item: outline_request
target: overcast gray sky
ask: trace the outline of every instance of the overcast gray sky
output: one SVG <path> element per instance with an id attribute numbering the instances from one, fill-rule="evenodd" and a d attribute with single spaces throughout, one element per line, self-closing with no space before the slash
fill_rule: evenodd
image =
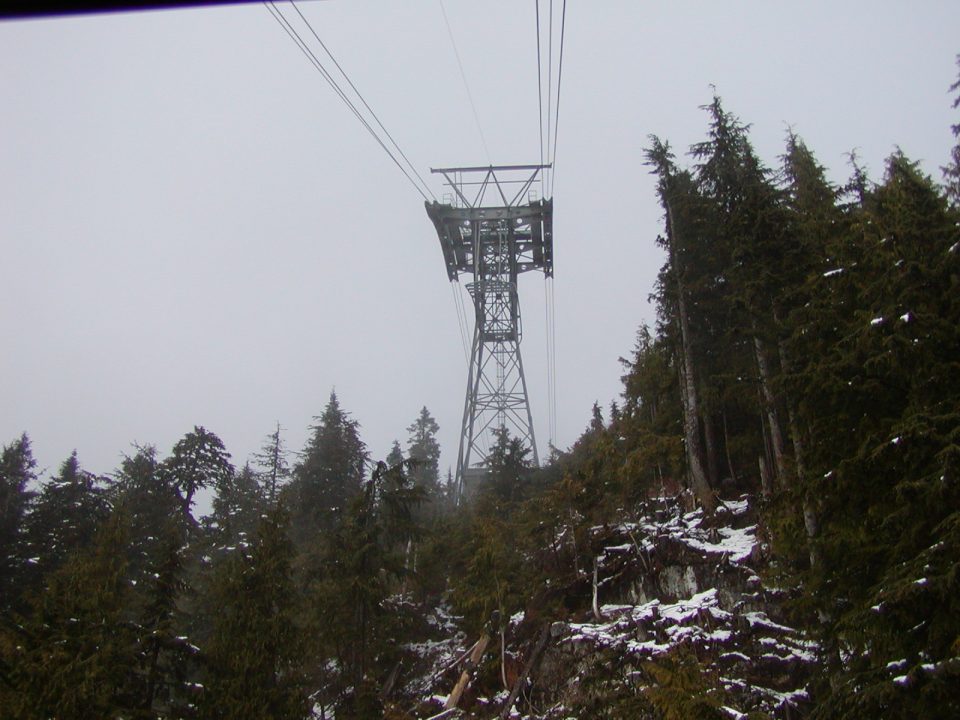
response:
<path id="1" fill-rule="evenodd" d="M 425 404 L 440 422 L 444 469 L 454 463 L 467 373 L 454 307 L 436 236 L 420 197 L 320 78 L 262 5 L 0 23 L 0 443 L 29 432 L 40 464 L 52 472 L 74 447 L 89 471 L 111 472 L 133 442 L 155 444 L 163 455 L 197 423 L 219 434 L 240 465 L 280 421 L 291 451 L 301 448 L 332 387 L 357 421 L 374 457 L 383 457 Z M 729 108 L 753 126 L 753 144 L 768 164 L 775 164 L 789 123 L 840 182 L 848 175 L 844 154 L 855 147 L 875 179 L 896 144 L 937 178 L 952 146 L 949 86 L 956 77 L 960 2 L 798 2 L 658 3 L 569 0 L 555 190 L 558 429 L 555 445 L 568 447 L 586 425 L 594 399 L 606 405 L 620 393 L 618 356 L 630 354 L 638 324 L 655 319 L 647 300 L 662 259 L 654 243 L 661 221 L 652 183 L 641 163 L 647 135 L 655 132 L 681 151 L 703 137 L 712 83 Z M 434 166 L 487 164 L 437 0 L 330 0 L 299 5 L 421 173 Z M 538 161 L 534 6 L 533 2 L 445 0 L 493 164 Z M 548 443 L 543 280 L 523 275 L 524 356 L 541 453 Z"/>

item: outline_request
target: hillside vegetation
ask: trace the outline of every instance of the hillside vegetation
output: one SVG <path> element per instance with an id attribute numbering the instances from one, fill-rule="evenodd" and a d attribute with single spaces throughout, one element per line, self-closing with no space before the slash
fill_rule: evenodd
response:
<path id="1" fill-rule="evenodd" d="M 151 446 L 137 447 L 109 477 L 87 474 L 74 453 L 51 478 L 37 478 L 28 434 L 4 446 L 0 463 L 0 705 L 8 718 L 494 718 L 960 718 L 960 136 L 938 184 L 898 150 L 874 180 L 851 158 L 849 183 L 835 187 L 803 139 L 789 132 L 783 154 L 769 165 L 755 154 L 747 127 L 715 97 L 706 107 L 707 136 L 680 158 L 665 138 L 650 137 L 644 154 L 664 213 L 659 242 L 667 259 L 653 292 L 657 326 L 641 328 L 624 367 L 622 399 L 607 409 L 596 406 L 578 442 L 535 469 L 520 441 L 500 432 L 489 457 L 490 477 L 474 498 L 457 506 L 449 479 L 441 478 L 436 422 L 425 407 L 384 461 L 371 461 L 357 423 L 332 394 L 292 463 L 279 429 L 266 438 L 262 452 L 238 469 L 215 433 L 195 426 L 163 457 Z M 214 491 L 213 514 L 196 518 L 193 498 L 205 487 Z"/>

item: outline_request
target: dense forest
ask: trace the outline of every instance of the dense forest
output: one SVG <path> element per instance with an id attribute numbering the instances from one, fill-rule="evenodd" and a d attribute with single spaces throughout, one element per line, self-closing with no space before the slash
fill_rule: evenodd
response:
<path id="1" fill-rule="evenodd" d="M 437 423 L 424 407 L 386 459 L 371 459 L 357 422 L 332 393 L 299 453 L 287 449 L 279 425 L 256 456 L 238 467 L 216 433 L 195 426 L 164 456 L 154 446 L 137 446 L 113 473 L 100 477 L 85 471 L 73 453 L 52 477 L 38 478 L 28 434 L 11 440 L 0 456 L 0 709 L 8 718 L 414 718 L 440 714 L 430 694 L 451 691 L 459 664 L 418 668 L 414 650 L 449 635 L 469 652 L 473 637 L 497 638 L 502 647 L 478 659 L 461 716 L 540 717 L 681 718 L 739 717 L 898 718 L 960 717 L 960 131 L 939 183 L 899 150 L 890 156 L 880 178 L 870 178 L 851 155 L 849 182 L 836 187 L 802 138 L 790 131 L 782 155 L 769 165 L 751 147 L 749 128 L 715 96 L 705 108 L 707 136 L 680 158 L 665 138 L 650 137 L 644 154 L 664 213 L 659 243 L 666 259 L 653 292 L 657 326 L 641 328 L 624 367 L 622 399 L 608 408 L 595 407 L 581 438 L 536 469 L 521 442 L 501 431 L 488 458 L 490 477 L 470 502 L 457 504 L 450 477 L 441 478 Z M 591 684 L 583 672 L 537 706 L 535 661 L 553 623 L 599 615 L 597 530 L 638 519 L 653 499 L 669 500 L 717 534 L 740 498 L 756 517 L 756 580 L 782 591 L 782 613 L 815 650 L 815 662 L 804 692 L 777 706 L 734 709 L 730 688 L 711 672 L 694 644 Z M 198 518 L 194 499 L 203 488 L 213 491 L 212 514 Z M 500 692 L 497 709 L 474 700 Z"/>

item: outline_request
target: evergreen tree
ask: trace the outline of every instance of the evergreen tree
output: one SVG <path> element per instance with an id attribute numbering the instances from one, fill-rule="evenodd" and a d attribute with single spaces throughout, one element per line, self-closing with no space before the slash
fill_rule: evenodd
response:
<path id="1" fill-rule="evenodd" d="M 40 572 L 44 574 L 62 565 L 69 555 L 89 547 L 99 523 L 108 515 L 109 508 L 97 478 L 81 469 L 75 450 L 62 464 L 57 475 L 44 483 L 35 500 L 27 525 L 31 556 L 35 558 Z"/>
<path id="2" fill-rule="evenodd" d="M 674 164 L 674 157 L 668 145 L 651 136 L 652 147 L 647 151 L 647 162 L 658 177 L 658 193 L 666 215 L 666 236 L 658 240 L 668 251 L 668 260 L 659 280 L 661 313 L 666 324 L 674 327 L 670 335 L 676 340 L 683 414 L 684 441 L 690 486 L 700 502 L 708 511 L 712 511 L 716 504 L 712 484 L 716 479 L 709 478 L 701 432 L 700 374 L 697 361 L 697 338 L 690 307 L 691 293 L 690 286 L 695 280 L 691 272 L 688 248 L 701 232 L 703 215 L 697 211 L 701 204 L 689 174 L 678 171 Z"/>
<path id="3" fill-rule="evenodd" d="M 487 502 L 492 502 L 498 505 L 515 503 L 527 495 L 529 475 L 532 466 L 529 457 L 531 451 L 520 438 L 511 436 L 507 428 L 501 427 L 493 430 L 494 442 L 486 459 L 486 463 L 489 470 L 489 477 L 485 487 L 481 489 L 481 496 L 485 497 Z"/>
<path id="4" fill-rule="evenodd" d="M 735 429 L 734 433 L 744 451 L 743 465 L 753 467 L 752 458 L 759 458 L 761 485 L 768 496 L 772 493 L 775 479 L 781 488 L 790 480 L 780 401 L 776 393 L 779 371 L 775 349 L 783 335 L 780 323 L 783 313 L 781 297 L 795 262 L 786 236 L 781 194 L 772 181 L 770 172 L 757 157 L 748 136 L 748 127 L 724 109 L 717 96 L 706 109 L 710 117 L 708 140 L 692 146 L 698 189 L 707 202 L 709 253 L 703 255 L 711 271 L 704 277 L 711 293 L 711 302 L 700 306 L 701 315 L 717 318 L 710 333 L 712 354 L 707 365 L 713 414 L 704 421 L 705 437 L 709 449 L 710 437 L 718 410 Z M 762 433 L 757 437 L 754 419 L 759 416 Z"/>
<path id="5" fill-rule="evenodd" d="M 29 438 L 25 432 L 20 438 L 5 446 L 0 454 L 0 613 L 14 606 L 16 598 L 19 594 L 19 582 L 23 577 L 25 564 L 27 560 L 24 521 L 34 492 L 28 486 L 37 479 L 34 470 L 36 463 L 33 457 Z"/>
<path id="6" fill-rule="evenodd" d="M 626 453 L 623 463 L 626 484 L 638 492 L 655 491 L 666 494 L 668 485 L 673 488 L 683 469 L 683 444 L 681 411 L 677 383 L 678 374 L 670 344 L 661 336 L 655 338 L 645 325 L 638 332 L 637 344 L 630 360 L 620 359 L 627 373 L 622 377 L 624 404 L 615 428 L 624 438 Z M 736 481 L 736 471 L 730 466 L 730 477 Z"/>
<path id="7" fill-rule="evenodd" d="M 394 440 L 390 451 L 385 460 L 387 467 L 395 467 L 405 462 L 405 459 L 400 445 L 398 441 Z"/>
<path id="8" fill-rule="evenodd" d="M 179 605 L 190 590 L 185 578 L 187 550 L 184 525 L 173 517 L 160 538 L 158 557 L 152 565 L 153 571 L 141 589 L 142 607 L 134 627 L 137 633 L 138 645 L 138 665 L 137 706 L 145 716 L 171 718 L 192 717 L 198 692 L 191 681 L 200 662 L 200 651 L 185 634 L 187 624 Z"/>
<path id="9" fill-rule="evenodd" d="M 143 589 L 149 587 L 156 566 L 161 562 L 165 537 L 180 525 L 187 522 L 182 510 L 182 499 L 173 486 L 169 474 L 162 471 L 153 446 L 140 446 L 132 456 L 125 457 L 116 475 L 116 481 L 110 492 L 114 505 L 122 504 L 130 519 L 131 526 L 138 530 L 130 538 L 126 552 L 129 576 L 137 595 Z"/>
<path id="10" fill-rule="evenodd" d="M 942 169 L 946 183 L 946 195 L 954 207 L 960 207 L 960 122 L 950 126 L 957 142 L 951 151 L 950 163 Z M 958 93 L 951 106 L 955 109 L 960 108 L 960 72 L 957 80 L 951 86 L 949 91 Z M 958 71 L 960 69 L 960 54 L 957 58 Z"/>
<path id="11" fill-rule="evenodd" d="M 778 348 L 783 375 L 781 384 L 793 453 L 795 483 L 784 498 L 789 518 L 778 529 L 782 559 L 786 560 L 794 550 L 788 546 L 805 547 L 810 566 L 818 564 L 817 538 L 820 526 L 817 493 L 808 469 L 810 460 L 807 449 L 812 447 L 809 419 L 801 410 L 809 389 L 803 369 L 813 366 L 838 339 L 851 298 L 847 297 L 847 279 L 859 264 L 859 248 L 850 241 L 850 218 L 839 205 L 841 191 L 828 182 L 824 169 L 801 139 L 791 132 L 788 136 L 782 171 L 786 228 L 792 275 L 784 282 L 780 301 L 784 332 Z M 824 289 L 838 301 L 826 305 L 816 299 L 824 297 Z M 806 540 L 802 541 L 796 535 L 802 533 Z"/>
<path id="12" fill-rule="evenodd" d="M 207 617 L 204 610 L 193 605 L 186 609 L 192 594 L 189 577 L 203 543 L 196 537 L 190 542 L 194 526 L 192 517 L 185 512 L 184 498 L 174 485 L 176 478 L 166 463 L 159 463 L 153 446 L 139 446 L 133 455 L 124 458 L 110 492 L 116 505 L 122 508 L 135 532 L 131 533 L 124 549 L 126 581 L 129 585 L 123 608 L 123 622 L 135 643 L 136 663 L 132 670 L 135 680 L 129 692 L 130 716 L 181 718 L 191 716 L 197 693 L 190 683 L 199 663 L 198 650 L 190 639 L 194 629 L 202 626 Z"/>
<path id="13" fill-rule="evenodd" d="M 410 475 L 416 485 L 425 489 L 428 498 L 435 499 L 439 494 L 439 468 L 440 446 L 436 436 L 440 427 L 424 405 L 416 420 L 406 429 L 409 434 L 407 444 L 408 456 L 411 461 Z"/>
<path id="14" fill-rule="evenodd" d="M 823 566 L 809 578 L 807 586 L 830 620 L 829 635 L 848 656 L 821 715 L 852 717 L 910 717 L 960 709 L 957 675 L 952 659 L 959 634 L 955 559 L 960 551 L 958 484 L 954 479 L 959 458 L 956 427 L 960 427 L 960 397 L 955 379 L 960 355 L 960 304 L 955 297 L 960 269 L 954 248 L 958 239 L 956 217 L 935 185 L 899 152 L 888 160 L 885 181 L 865 197 L 865 220 L 857 225 L 866 248 L 857 267 L 850 269 L 839 342 L 811 367 L 808 379 L 819 388 L 818 397 L 802 408 L 813 429 L 810 456 L 821 508 Z M 891 662 L 914 679 L 899 689 L 890 682 Z"/>
<path id="15" fill-rule="evenodd" d="M 334 531 L 322 557 L 313 588 L 314 605 L 319 611 L 317 630 L 327 651 L 336 657 L 340 673 L 335 683 L 340 704 L 337 717 L 371 717 L 377 703 L 373 680 L 382 674 L 396 656 L 399 615 L 391 611 L 386 601 L 396 582 L 404 576 L 408 543 L 419 536 L 420 529 L 415 519 L 414 509 L 423 498 L 423 490 L 413 486 L 402 464 L 387 468 L 386 463 L 377 463 L 371 478 L 353 499 L 342 523 Z"/>
<path id="16" fill-rule="evenodd" d="M 280 424 L 277 423 L 276 430 L 267 437 L 259 453 L 254 456 L 255 463 L 259 471 L 257 474 L 267 502 L 270 507 L 275 506 L 278 493 L 290 478 L 290 469 L 287 459 L 287 451 L 282 437 Z"/>
<path id="17" fill-rule="evenodd" d="M 322 414 L 312 428 L 313 433 L 294 469 L 290 489 L 298 514 L 294 524 L 306 527 L 329 529 L 338 524 L 351 500 L 359 493 L 364 476 L 364 467 L 367 457 L 366 447 L 359 437 L 359 424 L 341 408 L 335 392 L 331 392 L 330 398 Z"/>
<path id="18" fill-rule="evenodd" d="M 75 555 L 65 565 L 50 576 L 47 587 L 34 600 L 26 617 L 14 626 L 15 639 L 1 644 L 5 650 L 6 682 L 9 693 L 5 699 L 5 716 L 18 720 L 45 720 L 50 717 L 98 720 L 105 718 L 133 717 L 136 710 L 135 681 L 131 670 L 136 666 L 136 634 L 122 621 L 128 586 L 125 575 L 125 545 L 129 530 L 125 512 L 117 509 L 99 529 L 94 547 L 88 552 Z"/>
<path id="19" fill-rule="evenodd" d="M 215 528 L 216 541 L 222 546 L 244 542 L 252 536 L 258 525 L 262 514 L 269 506 L 269 500 L 263 496 L 257 477 L 250 465 L 246 464 L 239 472 L 223 476 L 217 482 L 215 487 L 216 493 L 213 500 L 211 520 Z M 270 487 L 266 489 L 269 494 Z"/>
<path id="20" fill-rule="evenodd" d="M 200 426 L 195 426 L 193 431 L 186 435 L 174 445 L 171 455 L 162 463 L 161 470 L 168 482 L 180 495 L 184 517 L 192 519 L 191 510 L 195 493 L 202 488 L 220 483 L 228 482 L 234 470 L 230 462 L 230 456 L 219 437 Z"/>
<path id="21" fill-rule="evenodd" d="M 266 720 L 300 720 L 309 710 L 303 670 L 303 643 L 301 631 L 295 622 L 297 593 L 292 580 L 291 562 L 293 547 L 287 535 L 288 521 L 286 511 L 280 506 L 263 518 L 249 546 L 234 549 L 217 572 L 211 600 L 218 608 L 208 649 L 208 678 L 199 717 L 220 720 L 245 720 L 249 718 L 262 718 Z"/>

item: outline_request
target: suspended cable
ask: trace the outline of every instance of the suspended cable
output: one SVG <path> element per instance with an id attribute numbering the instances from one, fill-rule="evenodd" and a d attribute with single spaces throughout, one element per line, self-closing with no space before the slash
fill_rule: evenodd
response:
<path id="1" fill-rule="evenodd" d="M 553 369 L 552 388 L 552 395 L 551 399 L 553 411 L 552 410 L 553 423 L 552 434 L 555 439 L 558 431 L 557 426 L 558 409 L 557 400 L 557 362 L 556 339 L 556 318 L 554 281 L 552 277 L 548 279 L 550 290 L 550 313 L 551 319 L 550 323 L 551 353 L 552 359 L 551 364 Z"/>
<path id="2" fill-rule="evenodd" d="M 543 111 L 541 54 L 542 55 L 540 39 L 540 19 L 539 10 L 540 0 L 534 0 L 535 8 L 536 26 L 536 30 L 538 97 L 538 115 L 539 149 L 540 165 L 544 165 Z M 545 185 L 544 172 L 540 172 L 541 198 L 546 198 L 546 189 Z"/>
<path id="3" fill-rule="evenodd" d="M 463 287 L 461 287 L 458 282 L 456 296 L 459 303 L 461 316 L 463 320 L 464 333 L 466 338 L 466 346 L 468 349 L 472 346 L 471 337 L 472 335 L 470 327 L 469 317 L 464 299 Z"/>
<path id="4" fill-rule="evenodd" d="M 547 121 L 547 159 L 549 165 L 549 154 L 551 131 L 551 121 L 552 115 L 551 108 L 552 100 L 553 40 L 553 0 L 550 0 L 549 6 L 548 35 L 548 58 Z M 546 182 L 547 186 L 547 191 L 552 193 L 552 168 L 548 168 L 543 171 L 548 174 Z"/>
<path id="5" fill-rule="evenodd" d="M 415 167 L 383 124 L 357 88 L 310 23 L 293 0 L 289 0 L 291 5 L 306 25 L 316 40 L 367 110 L 418 179 L 420 183 L 436 201 L 436 198 Z"/>
<path id="6" fill-rule="evenodd" d="M 544 276 L 544 301 L 545 333 L 547 376 L 547 397 L 548 419 L 548 440 L 549 444 L 553 445 L 555 440 L 553 432 L 553 405 L 551 399 L 552 395 L 551 391 L 553 378 L 552 358 L 550 336 L 550 308 L 548 282 L 548 277 Z"/>
<path id="7" fill-rule="evenodd" d="M 553 124 L 553 150 L 550 156 L 550 163 L 553 169 L 551 176 L 551 182 L 555 177 L 556 152 L 558 132 L 560 103 L 560 96 L 562 80 L 563 58 L 565 27 L 566 0 L 563 0 L 561 22 L 560 43 L 556 97 L 555 120 Z M 553 195 L 554 189 L 553 181 L 551 184 L 551 196 Z"/>
<path id="8" fill-rule="evenodd" d="M 428 197 L 413 179 L 339 86 L 316 56 L 276 5 L 271 0 L 267 0 L 264 5 L 302 52 L 361 123 L 423 198 L 427 201 Z"/>
<path id="9" fill-rule="evenodd" d="M 463 316 L 462 305 L 454 282 L 451 282 L 450 284 L 454 306 L 457 317 L 458 329 L 460 334 L 465 358 L 469 364 L 469 353 L 466 329 L 466 322 Z"/>
<path id="10" fill-rule="evenodd" d="M 490 154 L 481 125 L 476 107 L 467 79 L 457 47 L 452 29 L 445 8 L 443 0 L 439 0 L 443 17 L 458 66 L 459 70 L 472 110 L 477 129 L 481 140 L 488 163 L 492 165 Z"/>

